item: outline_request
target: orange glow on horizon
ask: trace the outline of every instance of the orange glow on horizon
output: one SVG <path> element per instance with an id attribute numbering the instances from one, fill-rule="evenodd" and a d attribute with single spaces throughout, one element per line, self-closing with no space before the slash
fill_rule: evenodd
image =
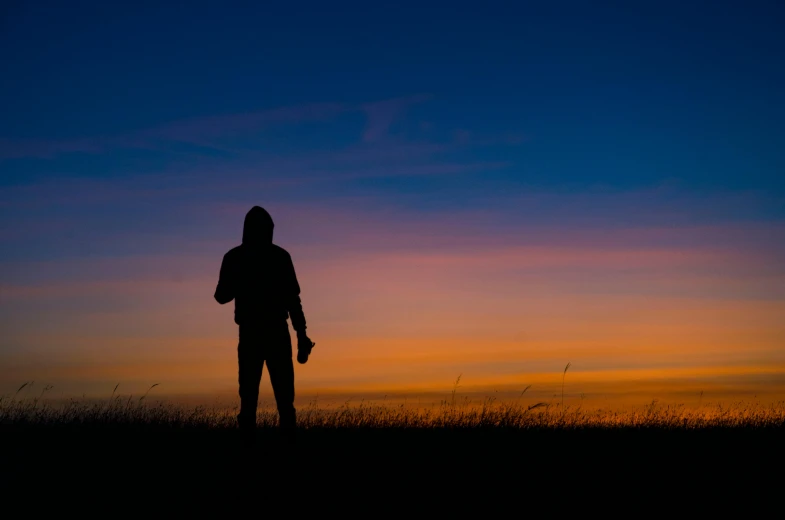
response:
<path id="1" fill-rule="evenodd" d="M 781 394 L 785 359 L 785 276 L 773 258 L 740 250 L 699 247 L 506 246 L 498 243 L 477 247 L 471 245 L 343 250 L 336 248 L 290 248 L 298 272 L 309 331 L 317 346 L 308 365 L 296 367 L 297 387 L 300 394 L 443 392 L 463 373 L 465 390 L 479 392 L 520 389 L 531 384 L 547 393 L 568 361 L 574 366 L 567 379 L 574 391 L 612 395 L 693 392 L 712 387 L 728 395 Z M 170 255 L 41 265 L 42 272 L 51 273 L 52 282 L 3 286 L 0 301 L 7 313 L 9 350 L 0 365 L 1 394 L 11 392 L 23 382 L 34 380 L 54 384 L 66 393 L 103 395 L 118 382 L 131 389 L 160 382 L 160 391 L 173 394 L 236 394 L 236 327 L 232 320 L 232 304 L 220 308 L 212 299 L 220 256 Z M 652 230 L 660 238 L 665 230 Z M 127 273 L 118 277 L 118 266 Z"/>

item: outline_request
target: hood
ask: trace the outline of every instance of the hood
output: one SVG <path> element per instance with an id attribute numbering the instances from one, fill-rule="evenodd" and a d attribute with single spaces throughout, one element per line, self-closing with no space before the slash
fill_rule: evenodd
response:
<path id="1" fill-rule="evenodd" d="M 249 246 L 258 247 L 272 244 L 274 223 L 268 212 L 259 206 L 254 206 L 246 215 L 244 223 L 242 243 Z"/>

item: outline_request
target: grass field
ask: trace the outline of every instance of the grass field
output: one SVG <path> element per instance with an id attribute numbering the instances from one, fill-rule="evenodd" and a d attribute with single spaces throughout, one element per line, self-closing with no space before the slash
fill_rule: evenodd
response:
<path id="1" fill-rule="evenodd" d="M 769 405 L 753 404 L 742 401 L 691 407 L 680 405 L 661 405 L 655 400 L 644 406 L 624 410 L 604 409 L 584 409 L 580 406 L 542 403 L 525 404 L 518 401 L 500 401 L 490 398 L 477 402 L 455 397 L 427 407 L 358 402 L 326 407 L 313 402 L 298 411 L 298 426 L 303 431 L 344 430 L 348 429 L 371 430 L 506 430 L 522 432 L 540 431 L 633 430 L 686 431 L 715 429 L 732 430 L 776 430 L 785 428 L 785 400 Z M 237 409 L 180 406 L 172 403 L 146 401 L 147 395 L 138 397 L 114 395 L 105 400 L 85 400 L 49 401 L 39 398 L 0 397 L 0 424 L 5 428 L 86 428 L 123 427 L 140 429 L 207 430 L 234 430 Z M 261 431 L 277 427 L 277 412 L 270 407 L 259 410 L 257 423 Z"/>
<path id="2" fill-rule="evenodd" d="M 477 404 L 455 397 L 428 408 L 358 404 L 322 407 L 313 403 L 298 410 L 298 438 L 293 446 L 278 436 L 275 410 L 260 410 L 256 446 L 250 450 L 242 443 L 235 425 L 235 410 L 182 407 L 138 397 L 114 395 L 102 401 L 73 400 L 57 403 L 38 398 L 4 397 L 0 402 L 0 428 L 4 473 L 22 481 L 71 468 L 86 486 L 100 486 L 107 474 L 113 482 L 142 482 L 159 487 L 169 481 L 189 486 L 227 485 L 234 488 L 258 479 L 271 485 L 306 478 L 319 483 L 319 488 L 362 489 L 372 485 L 400 486 L 408 490 L 458 487 L 474 494 L 482 489 L 516 488 L 551 482 L 568 482 L 588 488 L 605 483 L 618 490 L 626 486 L 672 487 L 735 486 L 737 490 L 756 481 L 759 490 L 782 481 L 767 476 L 782 460 L 785 437 L 785 402 L 767 406 L 743 404 L 709 405 L 690 409 L 680 406 L 660 406 L 655 402 L 631 411 L 585 410 L 578 407 L 487 400 Z"/>
<path id="3" fill-rule="evenodd" d="M 0 401 L 0 440 L 5 490 L 24 482 L 35 484 L 44 478 L 89 489 L 142 486 L 146 489 L 183 489 L 215 497 L 221 488 L 232 496 L 247 486 L 292 490 L 306 484 L 323 493 L 355 493 L 450 494 L 457 498 L 485 493 L 527 493 L 536 490 L 571 489 L 585 494 L 677 492 L 701 493 L 726 489 L 737 498 L 743 492 L 767 493 L 782 489 L 781 466 L 785 444 L 785 401 L 768 406 L 739 403 L 691 408 L 651 404 L 627 411 L 591 410 L 557 404 L 486 401 L 474 403 L 456 395 L 431 407 L 395 406 L 360 403 L 326 407 L 313 403 L 298 410 L 298 437 L 293 445 L 278 436 L 275 410 L 260 410 L 256 446 L 251 450 L 242 443 L 235 425 L 236 410 L 183 406 L 116 394 L 104 400 L 48 401 L 44 398 L 3 397 Z"/>

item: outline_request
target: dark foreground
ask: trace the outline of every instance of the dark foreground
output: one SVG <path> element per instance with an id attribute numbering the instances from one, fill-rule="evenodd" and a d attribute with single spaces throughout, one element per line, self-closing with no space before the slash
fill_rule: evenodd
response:
<path id="1" fill-rule="evenodd" d="M 716 509 L 747 503 L 747 512 L 772 505 L 780 509 L 785 485 L 783 459 L 785 428 L 727 428 L 694 430 L 586 428 L 573 430 L 461 429 L 312 429 L 299 431 L 294 445 L 282 439 L 274 428 L 260 429 L 252 449 L 243 443 L 236 428 L 213 429 L 117 426 L 11 426 L 0 426 L 2 488 L 6 497 L 50 496 L 53 491 L 71 492 L 71 501 L 87 493 L 83 507 L 92 508 L 119 495 L 133 497 L 123 508 L 148 502 L 172 501 L 197 507 L 255 499 L 303 506 L 345 501 L 348 508 L 368 501 L 387 511 L 411 503 L 459 512 L 485 500 L 488 508 L 553 498 L 589 500 L 584 506 L 619 508 L 628 502 L 636 502 L 635 514 L 643 514 L 664 499 L 677 509 L 686 506 Z M 37 506 L 53 505 L 35 498 Z"/>

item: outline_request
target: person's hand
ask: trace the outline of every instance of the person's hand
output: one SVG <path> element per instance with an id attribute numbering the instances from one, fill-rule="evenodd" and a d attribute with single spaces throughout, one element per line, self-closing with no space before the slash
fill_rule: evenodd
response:
<path id="1" fill-rule="evenodd" d="M 298 363 L 302 364 L 306 363 L 308 359 L 312 349 L 315 345 L 305 333 L 299 333 L 298 336 L 298 350 L 297 359 Z"/>

